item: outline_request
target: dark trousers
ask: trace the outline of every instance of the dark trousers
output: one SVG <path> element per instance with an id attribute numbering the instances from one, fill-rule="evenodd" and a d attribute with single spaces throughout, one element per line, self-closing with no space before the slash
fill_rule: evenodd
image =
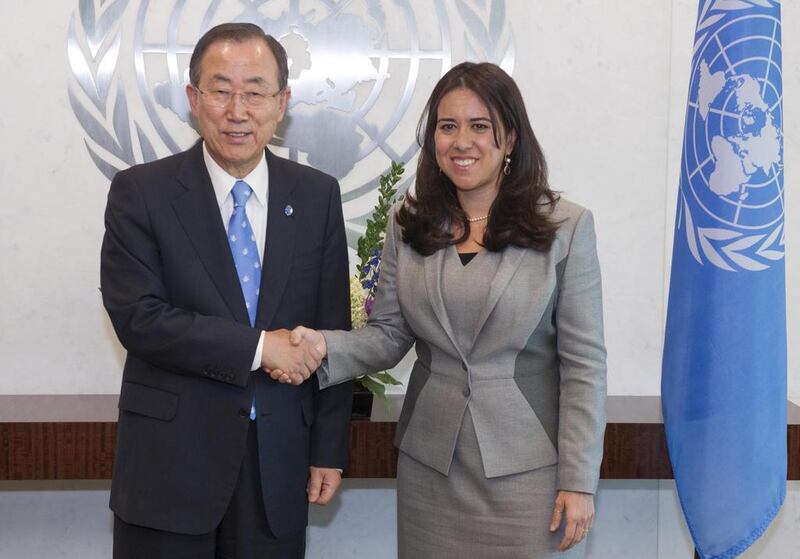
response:
<path id="1" fill-rule="evenodd" d="M 272 533 L 268 524 L 263 502 L 259 469 L 256 427 L 255 422 L 251 422 L 248 434 L 247 446 L 236 487 L 227 510 L 219 526 L 210 533 L 198 535 L 179 534 L 128 524 L 115 515 L 113 559 L 302 559 L 305 554 L 305 532 L 291 538 L 277 539 Z"/>

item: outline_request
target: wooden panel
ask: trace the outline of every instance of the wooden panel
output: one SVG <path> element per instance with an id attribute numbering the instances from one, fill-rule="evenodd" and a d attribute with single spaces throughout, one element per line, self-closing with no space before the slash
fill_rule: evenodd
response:
<path id="1" fill-rule="evenodd" d="M 116 439 L 116 423 L 0 423 L 0 447 L 2 451 L 0 458 L 0 480 L 54 480 L 77 479 L 110 479 Z"/>
<path id="2" fill-rule="evenodd" d="M 672 471 L 668 455 L 664 430 L 662 424 L 652 423 L 646 424 L 624 423 L 611 423 L 607 425 L 604 447 L 604 455 L 600 474 L 603 479 L 673 479 Z"/>
<path id="3" fill-rule="evenodd" d="M 396 429 L 396 423 L 387 422 L 352 421 L 350 432 L 350 466 L 344 476 L 352 478 L 396 478 L 396 468 L 398 452 L 393 443 Z"/>
<path id="4" fill-rule="evenodd" d="M 109 479 L 111 475 L 116 436 L 116 424 L 112 422 L 50 422 L 44 423 L 0 423 L 0 480 L 36 480 Z M 672 479 L 672 473 L 667 454 L 663 426 L 656 423 L 610 423 L 607 427 L 601 477 L 605 479 Z M 352 421 L 351 426 L 350 455 L 351 463 L 347 476 L 355 478 L 392 478 L 396 476 L 397 451 L 393 445 L 396 423 L 386 422 Z M 788 431 L 789 469 L 787 479 L 800 481 L 800 425 L 789 425 Z"/>
<path id="5" fill-rule="evenodd" d="M 787 480 L 800 480 L 800 425 L 788 425 L 788 465 Z"/>

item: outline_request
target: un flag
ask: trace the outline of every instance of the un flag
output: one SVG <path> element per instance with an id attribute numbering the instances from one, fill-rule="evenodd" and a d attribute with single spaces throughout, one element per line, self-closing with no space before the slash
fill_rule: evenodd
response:
<path id="1" fill-rule="evenodd" d="M 669 451 L 681 504 L 698 553 L 704 559 L 734 558 L 744 551 L 764 532 L 784 502 L 786 478 L 786 336 L 785 323 L 783 135 L 780 2 L 773 0 L 700 0 L 685 128 L 662 372 L 662 401 Z"/>

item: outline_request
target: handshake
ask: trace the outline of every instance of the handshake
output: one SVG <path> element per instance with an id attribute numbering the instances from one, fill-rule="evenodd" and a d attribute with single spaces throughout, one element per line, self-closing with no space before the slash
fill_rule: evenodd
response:
<path id="1" fill-rule="evenodd" d="M 265 333 L 261 364 L 262 369 L 270 375 L 272 379 L 284 383 L 299 385 L 309 378 L 319 367 L 323 358 L 327 355 L 327 347 L 325 339 L 318 331 L 299 326 L 292 331 L 284 329 Z"/>

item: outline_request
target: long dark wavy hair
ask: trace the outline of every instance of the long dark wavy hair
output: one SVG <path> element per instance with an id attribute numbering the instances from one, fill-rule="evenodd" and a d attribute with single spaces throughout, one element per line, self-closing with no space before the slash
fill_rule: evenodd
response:
<path id="1" fill-rule="evenodd" d="M 406 200 L 397 214 L 397 223 L 402 227 L 402 239 L 419 253 L 427 256 L 446 246 L 463 242 L 469 238 L 470 225 L 456 195 L 456 187 L 440 169 L 436 161 L 434 136 L 436 131 L 439 105 L 446 94 L 458 88 L 465 88 L 475 93 L 489 109 L 493 129 L 495 145 L 500 146 L 498 134 L 517 134 L 511 157 L 511 172 L 507 177 L 501 172 L 499 191 L 490 209 L 483 245 L 489 251 L 500 251 L 511 245 L 543 251 L 549 250 L 559 224 L 551 220 L 550 213 L 559 196 L 548 186 L 547 167 L 542 150 L 532 130 L 520 91 L 510 76 L 495 64 L 465 62 L 454 67 L 441 78 L 431 94 L 417 128 L 417 135 L 421 150 L 416 172 L 415 193 L 406 196 Z M 463 232 L 457 239 L 450 231 L 453 224 L 458 224 Z"/>

